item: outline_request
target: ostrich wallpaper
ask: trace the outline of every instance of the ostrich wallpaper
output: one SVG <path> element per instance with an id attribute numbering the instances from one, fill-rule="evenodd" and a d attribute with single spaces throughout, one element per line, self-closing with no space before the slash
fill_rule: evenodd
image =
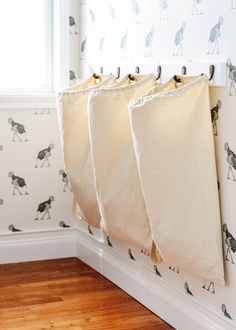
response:
<path id="1" fill-rule="evenodd" d="M 17 140 L 21 142 L 23 141 L 26 142 L 28 141 L 25 128 L 24 125 L 21 124 L 14 121 L 13 118 L 9 118 L 8 121 L 8 122 L 11 126 L 11 130 L 13 131 L 12 140 L 12 142 L 15 142 L 17 137 Z"/>
<path id="2" fill-rule="evenodd" d="M 218 136 L 217 131 L 217 121 L 219 118 L 219 110 L 221 109 L 222 105 L 222 103 L 220 99 L 216 101 L 218 102 L 217 103 L 211 110 L 211 116 L 213 131 L 214 135 Z"/>
<path id="3" fill-rule="evenodd" d="M 218 20 L 218 23 L 213 26 L 210 30 L 208 46 L 208 50 L 207 54 L 219 54 L 220 51 L 219 46 L 219 41 L 221 34 L 221 28 L 223 24 L 223 18 L 221 15 Z"/>
<path id="4" fill-rule="evenodd" d="M 225 150 L 227 153 L 227 163 L 229 164 L 228 167 L 227 179 L 231 180 L 236 181 L 235 177 L 234 172 L 236 169 L 236 154 L 230 149 L 229 144 L 227 141 L 224 146 Z"/>
<path id="5" fill-rule="evenodd" d="M 39 151 L 36 159 L 36 163 L 35 167 L 38 168 L 40 164 L 40 167 L 44 167 L 45 166 L 49 167 L 51 166 L 49 160 L 49 159 L 51 156 L 51 152 L 54 148 L 54 144 L 50 144 L 48 147 Z"/>
<path id="6" fill-rule="evenodd" d="M 26 182 L 25 181 L 24 179 L 20 177 L 13 174 L 13 172 L 9 172 L 8 175 L 12 180 L 11 184 L 12 183 L 13 187 L 14 186 L 12 195 L 16 195 L 16 193 L 17 191 L 19 195 L 24 195 L 22 194 L 28 195 Z"/>
<path id="7" fill-rule="evenodd" d="M 186 27 L 186 23 L 184 21 L 180 27 L 175 34 L 174 43 L 174 49 L 173 56 L 182 56 L 183 54 L 183 48 L 184 32 Z"/>
<path id="8" fill-rule="evenodd" d="M 66 173 L 62 168 L 59 172 L 59 175 L 63 176 L 62 177 L 62 181 L 64 185 L 63 190 L 63 192 L 68 192 L 68 191 L 70 192 L 71 191 L 71 187 L 70 186 L 68 177 Z"/>
<path id="9" fill-rule="evenodd" d="M 52 207 L 51 204 L 54 200 L 54 197 L 52 196 L 50 196 L 49 199 L 39 204 L 38 207 L 36 214 L 36 216 L 35 220 L 44 220 L 45 216 L 47 216 L 46 220 L 47 219 L 51 219 L 51 217 L 49 211 L 51 208 Z M 41 217 L 38 216 L 40 215 Z"/>

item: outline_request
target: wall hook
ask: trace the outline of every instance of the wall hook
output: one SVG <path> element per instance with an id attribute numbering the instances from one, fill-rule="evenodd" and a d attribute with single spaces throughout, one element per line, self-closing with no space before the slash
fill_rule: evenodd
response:
<path id="1" fill-rule="evenodd" d="M 211 64 L 209 67 L 209 81 L 211 81 L 213 79 L 215 71 L 215 66 Z"/>
<path id="2" fill-rule="evenodd" d="M 119 79 L 120 77 L 120 67 L 118 65 L 117 70 L 117 74 L 116 79 Z"/>
<path id="3" fill-rule="evenodd" d="M 159 80 L 161 76 L 161 73 L 162 69 L 161 65 L 158 65 L 157 70 L 157 75 L 156 80 Z"/>
<path id="4" fill-rule="evenodd" d="M 100 73 L 103 74 L 103 67 L 101 65 L 100 69 Z"/>
<path id="5" fill-rule="evenodd" d="M 186 66 L 182 66 L 181 70 L 181 74 L 184 75 L 186 75 L 187 71 L 187 70 Z"/>
<path id="6" fill-rule="evenodd" d="M 140 72 L 140 70 L 139 66 L 136 66 L 135 70 L 135 74 L 139 74 Z"/>

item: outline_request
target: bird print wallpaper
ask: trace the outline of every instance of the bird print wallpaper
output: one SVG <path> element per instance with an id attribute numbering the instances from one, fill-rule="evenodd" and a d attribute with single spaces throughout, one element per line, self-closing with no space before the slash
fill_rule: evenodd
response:
<path id="1" fill-rule="evenodd" d="M 189 300 L 193 299 L 213 310 L 228 322 L 236 322 L 236 307 L 233 292 L 236 292 L 236 224 L 235 220 L 236 206 L 235 200 L 236 190 L 236 64 L 236 43 L 232 42 L 231 36 L 236 27 L 236 0 L 219 1 L 211 0 L 185 0 L 181 1 L 167 0 L 85 0 L 80 2 L 80 24 L 79 28 L 80 46 L 80 77 L 86 77 L 96 69 L 106 65 L 116 68 L 120 62 L 125 63 L 133 63 L 133 72 L 137 65 L 149 61 L 155 61 L 186 62 L 186 69 L 188 61 L 226 61 L 226 70 L 227 81 L 225 87 L 211 87 L 211 107 L 210 112 L 212 124 L 212 132 L 215 143 L 219 191 L 222 220 L 222 236 L 224 253 L 226 277 L 226 285 L 222 286 L 205 279 L 196 278 L 182 271 L 180 265 L 170 265 L 163 263 L 156 265 L 151 264 L 148 252 L 142 251 L 133 246 L 122 243 L 110 236 L 104 240 L 108 247 L 117 250 L 127 256 L 132 262 L 147 268 L 157 276 L 156 278 L 165 281 L 180 290 Z M 101 234 L 97 229 L 82 222 L 78 225 L 96 240 Z M 153 73 L 157 75 L 158 70 Z"/>

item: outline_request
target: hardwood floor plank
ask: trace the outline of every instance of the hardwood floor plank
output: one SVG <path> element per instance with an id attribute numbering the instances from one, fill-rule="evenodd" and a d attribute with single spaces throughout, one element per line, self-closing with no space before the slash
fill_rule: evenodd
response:
<path id="1" fill-rule="evenodd" d="M 70 258 L 66 259 L 62 259 L 0 265 L 0 330 L 34 330 L 51 329 L 76 330 L 168 330 L 173 328 L 160 319 L 116 286 L 111 282 L 76 258 Z"/>

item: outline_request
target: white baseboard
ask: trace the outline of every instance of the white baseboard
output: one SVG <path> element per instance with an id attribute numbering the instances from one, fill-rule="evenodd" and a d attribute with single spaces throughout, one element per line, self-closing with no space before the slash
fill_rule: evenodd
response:
<path id="1" fill-rule="evenodd" d="M 0 264 L 17 262 L 72 257 L 77 257 L 86 263 L 113 282 L 145 306 L 178 330 L 236 330 L 236 322 L 228 320 L 222 315 L 217 313 L 213 310 L 197 301 L 194 297 L 190 297 L 150 271 L 142 267 L 114 249 L 95 239 L 86 233 L 76 228 L 68 228 L 37 232 L 29 232 L 0 235 Z"/>
<path id="2" fill-rule="evenodd" d="M 69 228 L 67 229 L 59 229 L 43 231 L 12 233 L 0 235 L 0 264 L 40 260 L 63 258 L 71 257 L 76 255 L 76 234 L 77 230 Z"/>
<path id="3" fill-rule="evenodd" d="M 191 297 L 191 301 L 187 295 L 163 280 L 150 271 L 138 265 L 134 262 L 114 249 L 94 239 L 81 231 L 77 231 L 77 257 L 89 265 L 110 280 L 129 294 L 153 312 L 170 324 L 176 329 L 181 330 L 236 330 L 236 323 L 227 319 L 214 311 L 198 302 L 195 298 Z"/>

